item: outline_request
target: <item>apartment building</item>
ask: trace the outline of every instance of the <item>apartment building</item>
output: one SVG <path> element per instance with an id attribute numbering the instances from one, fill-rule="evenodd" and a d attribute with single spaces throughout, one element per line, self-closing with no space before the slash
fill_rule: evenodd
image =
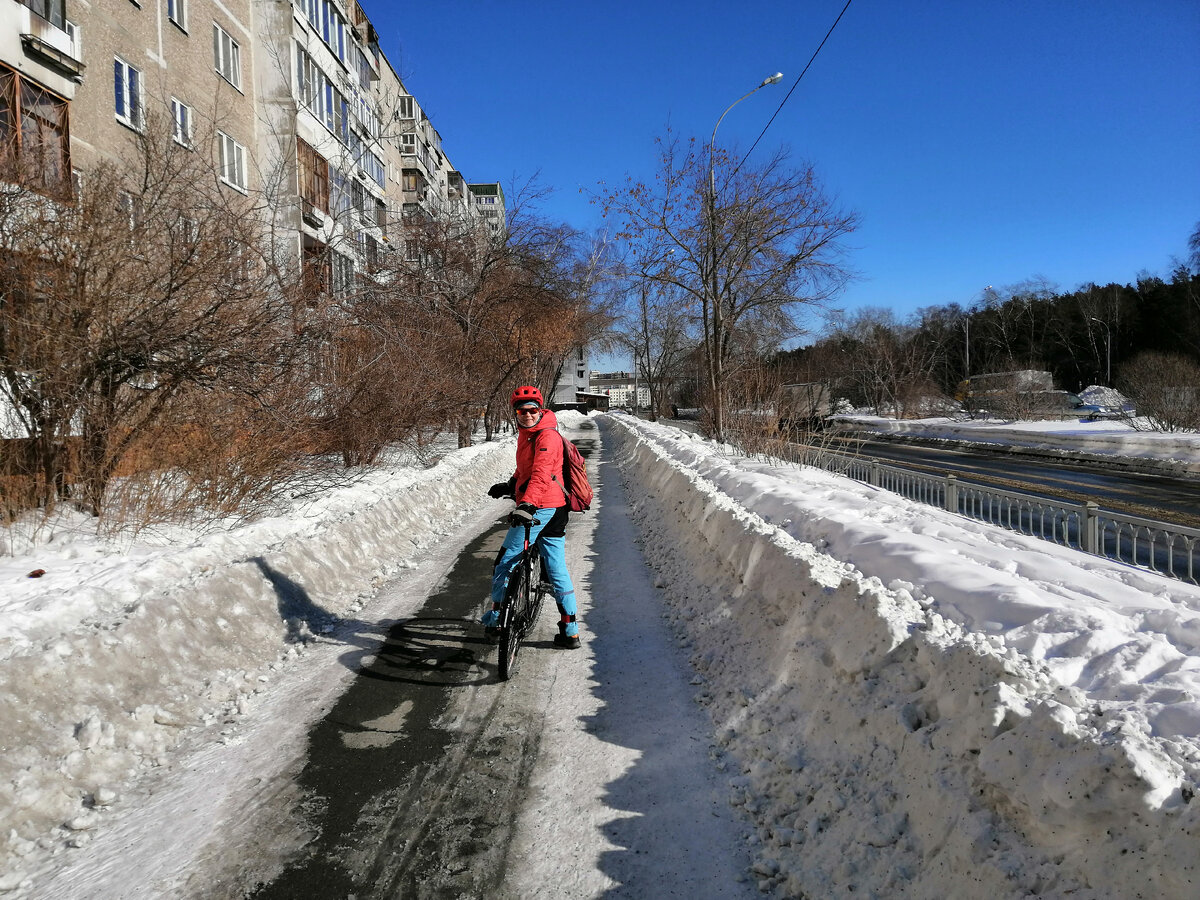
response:
<path id="1" fill-rule="evenodd" d="M 479 215 L 483 218 L 492 234 L 500 234 L 505 227 L 505 202 L 503 190 L 499 183 L 471 184 L 469 188 Z"/>
<path id="2" fill-rule="evenodd" d="M 333 292 L 348 288 L 357 276 L 370 273 L 385 253 L 401 249 L 406 216 L 450 216 L 487 224 L 494 234 L 504 227 L 504 198 L 498 184 L 471 185 L 445 156 L 440 135 L 381 51 L 376 30 L 357 0 L 0 0 L 0 161 L 9 163 L 5 179 L 25 181 L 42 190 L 65 190 L 72 178 L 85 183 L 87 170 L 103 160 L 119 164 L 132 161 L 139 135 L 168 134 L 182 148 L 209 155 L 223 188 L 264 197 L 283 251 L 323 272 L 325 282 Z"/>
<path id="3" fill-rule="evenodd" d="M 589 393 L 607 395 L 612 407 L 648 408 L 650 404 L 650 392 L 648 386 L 639 383 L 636 374 L 628 372 L 611 372 L 607 373 L 594 373 L 590 376 Z"/>
<path id="4" fill-rule="evenodd" d="M 571 404 L 579 402 L 579 394 L 588 392 L 590 376 L 585 348 L 579 347 L 564 362 L 558 380 L 553 389 L 551 399 L 552 404 Z"/>

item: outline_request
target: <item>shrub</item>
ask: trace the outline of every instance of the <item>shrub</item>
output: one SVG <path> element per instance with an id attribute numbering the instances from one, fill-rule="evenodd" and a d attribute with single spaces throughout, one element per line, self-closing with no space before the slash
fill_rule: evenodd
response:
<path id="1" fill-rule="evenodd" d="M 1142 353 L 1120 368 L 1118 380 L 1118 388 L 1135 403 L 1139 418 L 1154 430 L 1171 432 L 1200 430 L 1200 364 L 1187 356 L 1150 351 Z"/>

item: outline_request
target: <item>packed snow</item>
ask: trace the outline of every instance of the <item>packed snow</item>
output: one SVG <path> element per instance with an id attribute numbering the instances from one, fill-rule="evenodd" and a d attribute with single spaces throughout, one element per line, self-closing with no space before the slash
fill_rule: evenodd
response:
<path id="1" fill-rule="evenodd" d="M 604 455 L 620 467 L 631 509 L 598 507 L 597 517 L 630 515 L 640 530 L 647 580 L 694 669 L 694 698 L 712 723 L 714 769 L 730 778 L 731 802 L 750 825 L 751 875 L 760 891 L 777 896 L 1057 896 L 1194 897 L 1200 816 L 1192 799 L 1200 763 L 1200 589 L 977 523 L 813 469 L 763 462 L 668 426 L 603 416 Z M 297 501 L 271 518 L 225 530 L 105 539 L 65 527 L 0 557 L 0 745 L 0 892 L 37 892 L 28 874 L 35 860 L 87 842 L 147 770 L 167 764 L 184 740 L 224 720 L 255 717 L 255 695 L 306 662 L 316 596 L 325 615 L 369 617 L 375 584 L 400 574 L 446 533 L 428 524 L 481 508 L 485 488 L 511 471 L 512 442 L 500 441 L 449 453 L 431 468 L 400 459 L 316 500 Z M 575 796 L 582 809 L 537 808 L 537 825 L 554 830 L 554 816 L 583 816 L 606 799 Z M 1170 436 L 1169 459 L 1200 459 L 1195 436 Z M 594 553 L 630 560 L 629 550 L 595 545 Z M 644 835 L 643 841 L 678 841 L 678 834 Z M 1074 436 L 1081 423 L 1059 424 Z"/>

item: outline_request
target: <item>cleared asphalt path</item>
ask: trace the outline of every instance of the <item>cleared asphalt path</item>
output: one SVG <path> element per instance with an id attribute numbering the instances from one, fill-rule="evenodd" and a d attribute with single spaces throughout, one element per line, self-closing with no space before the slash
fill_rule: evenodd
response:
<path id="1" fill-rule="evenodd" d="M 552 647 L 557 612 L 549 605 L 510 682 L 496 681 L 496 652 L 476 623 L 504 527 L 501 521 L 471 539 L 443 580 L 414 615 L 398 620 L 325 715 L 311 727 L 289 810 L 275 812 L 296 825 L 284 844 L 294 847 L 271 878 L 218 879 L 232 895 L 264 900 L 308 898 L 754 897 L 744 833 L 727 803 L 728 787 L 710 759 L 709 722 L 692 700 L 691 671 L 660 615 L 651 578 L 641 558 L 617 469 L 601 452 L 598 430 L 578 436 L 598 489 L 593 511 L 573 517 L 568 533 L 568 559 L 582 608 L 584 648 L 570 653 Z M 248 873 L 263 869 L 244 860 L 229 868 Z"/>

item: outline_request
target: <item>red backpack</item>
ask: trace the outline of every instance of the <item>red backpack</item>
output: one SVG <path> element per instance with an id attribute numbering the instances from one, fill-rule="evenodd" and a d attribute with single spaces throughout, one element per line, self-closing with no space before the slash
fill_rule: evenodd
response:
<path id="1" fill-rule="evenodd" d="M 569 510 L 575 512 L 585 511 L 589 509 L 593 496 L 593 490 L 588 479 L 585 459 L 575 444 L 559 434 L 564 443 L 563 464 L 563 476 L 562 487 L 566 496 Z"/>

